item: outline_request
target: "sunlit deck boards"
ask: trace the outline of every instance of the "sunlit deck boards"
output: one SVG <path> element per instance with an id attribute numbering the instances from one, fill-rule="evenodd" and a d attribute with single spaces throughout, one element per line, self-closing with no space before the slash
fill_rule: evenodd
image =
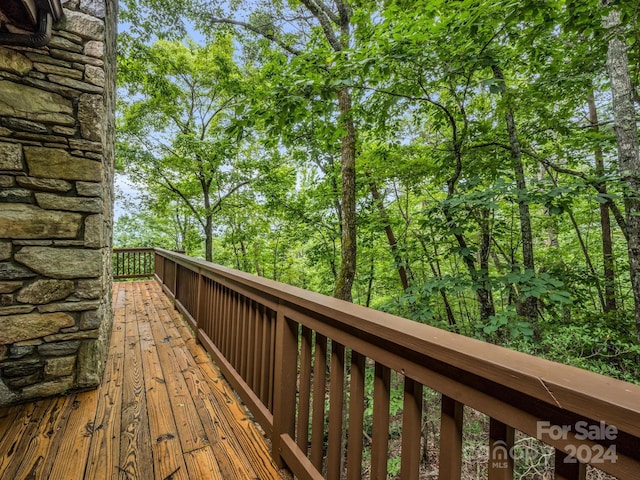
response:
<path id="1" fill-rule="evenodd" d="M 249 418 L 229 387 L 154 281 L 119 283 L 114 285 L 115 318 L 108 360 L 102 385 L 96 390 L 0 410 L 0 480 L 37 479 L 91 480 L 98 479 L 154 479 L 158 480 L 199 479 L 281 479 L 271 459 L 266 442 L 256 426 Z"/>

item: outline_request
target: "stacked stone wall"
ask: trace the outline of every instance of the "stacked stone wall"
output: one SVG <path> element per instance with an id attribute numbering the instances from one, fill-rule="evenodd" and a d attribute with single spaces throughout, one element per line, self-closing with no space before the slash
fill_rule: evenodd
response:
<path id="1" fill-rule="evenodd" d="M 111 242 L 113 199 L 113 128 L 115 60 L 115 13 L 117 2 L 109 0 L 70 0 L 64 3 L 65 19 L 56 26 L 51 43 L 42 48 L 0 46 L 0 406 L 94 386 L 100 383 L 111 324 Z"/>

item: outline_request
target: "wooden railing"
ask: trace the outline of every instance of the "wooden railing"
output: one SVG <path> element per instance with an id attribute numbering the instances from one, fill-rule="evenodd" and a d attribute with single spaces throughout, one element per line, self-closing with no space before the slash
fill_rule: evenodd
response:
<path id="1" fill-rule="evenodd" d="M 115 279 L 150 278 L 154 276 L 154 249 L 150 248 L 127 248 L 123 249 L 113 249 L 113 275 Z"/>
<path id="2" fill-rule="evenodd" d="M 511 480 L 520 460 L 513 452 L 515 430 L 539 439 L 555 450 L 555 479 L 585 479 L 585 463 L 621 479 L 640 479 L 640 387 L 481 342 L 414 322 L 164 250 L 156 250 L 154 275 L 195 330 L 199 338 L 272 441 L 274 459 L 301 479 L 361 479 L 365 438 L 368 475 L 373 479 L 387 479 L 392 377 L 403 391 L 399 438 L 401 442 L 400 479 L 419 479 L 421 430 L 426 414 L 423 399 L 424 386 L 441 393 L 438 476 L 439 480 L 460 480 L 463 457 L 463 406 L 468 406 L 491 417 L 486 442 L 488 479 Z M 365 411 L 372 412 L 372 431 L 363 433 Z M 373 392 L 367 392 L 368 379 L 373 378 Z"/>

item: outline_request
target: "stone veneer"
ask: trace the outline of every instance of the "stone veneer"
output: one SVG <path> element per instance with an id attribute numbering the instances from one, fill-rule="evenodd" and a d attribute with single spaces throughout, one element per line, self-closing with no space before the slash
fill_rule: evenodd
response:
<path id="1" fill-rule="evenodd" d="M 102 375 L 112 321 L 111 292 L 111 241 L 113 202 L 115 75 L 116 0 L 64 0 L 65 19 L 55 26 L 52 41 L 44 48 L 0 46 L 0 406 L 98 385 Z"/>

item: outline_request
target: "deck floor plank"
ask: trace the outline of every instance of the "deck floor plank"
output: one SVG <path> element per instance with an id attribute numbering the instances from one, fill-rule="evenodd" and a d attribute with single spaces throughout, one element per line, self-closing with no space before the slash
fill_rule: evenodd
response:
<path id="1" fill-rule="evenodd" d="M 84 478 L 84 473 L 87 461 L 92 436 L 95 429 L 95 416 L 98 404 L 99 396 L 98 389 L 73 395 L 73 407 L 64 430 L 62 443 L 59 449 L 49 477 L 50 480 L 63 480 Z"/>
<path id="2" fill-rule="evenodd" d="M 15 445 L 16 455 L 13 456 L 13 461 L 2 470 L 1 480 L 11 480 L 17 478 L 25 478 L 34 477 L 39 474 L 48 477 L 53 463 L 46 464 L 45 459 L 55 455 L 62 442 L 61 431 L 64 427 L 72 407 L 72 401 L 68 398 L 60 398 L 53 402 L 41 402 L 45 409 L 39 422 L 34 414 L 19 443 Z"/>
<path id="3" fill-rule="evenodd" d="M 272 468 L 272 463 L 268 447 L 264 441 L 263 433 L 259 430 L 256 424 L 249 416 L 246 411 L 236 399 L 235 394 L 230 386 L 222 376 L 218 368 L 211 363 L 199 365 L 200 369 L 194 370 L 197 375 L 202 375 L 201 381 L 204 388 L 210 392 L 211 403 L 217 416 L 224 420 L 227 428 L 226 433 L 238 446 L 240 450 L 245 452 L 250 464 L 261 479 L 279 479 L 280 477 Z"/>
<path id="4" fill-rule="evenodd" d="M 0 411 L 0 442 L 2 442 L 6 434 L 14 423 L 17 417 L 21 411 L 21 406 L 13 406 L 15 407 L 6 408 Z"/>
<path id="5" fill-rule="evenodd" d="M 240 480 L 247 480 L 261 477 L 255 473 L 239 444 L 230 436 L 231 432 L 226 420 L 220 416 L 208 387 L 205 383 L 203 376 L 194 369 L 184 371 L 190 390 L 193 392 L 199 415 L 207 427 L 207 433 L 220 468 L 223 478 L 236 478 Z"/>
<path id="6" fill-rule="evenodd" d="M 133 479 L 143 478 L 143 475 L 152 470 L 148 470 L 152 465 L 152 461 L 150 447 L 150 438 L 147 410 L 147 402 L 144 383 L 142 361 L 137 316 L 133 297 L 131 294 L 126 300 L 125 342 L 125 374 L 122 395 L 122 403 L 119 463 L 119 474 L 118 478 Z M 124 292 L 123 288 L 119 289 Z"/>
<path id="7" fill-rule="evenodd" d="M 99 389 L 100 400 L 98 403 L 86 469 L 85 478 L 95 480 L 105 480 L 113 477 L 111 473 L 119 462 L 120 438 L 120 426 L 122 414 L 122 390 L 123 383 L 125 326 L 122 322 L 113 326 L 109 353 L 102 384 Z M 123 311 L 116 300 L 116 315 L 121 315 Z"/>
<path id="8" fill-rule="evenodd" d="M 211 446 L 207 446 L 198 450 L 192 451 L 185 454 L 185 459 L 189 470 L 190 478 L 197 479 L 220 480 L 225 480 L 221 473 L 213 450 Z"/>
<path id="9" fill-rule="evenodd" d="M 158 344 L 154 341 L 150 315 L 142 295 L 141 285 L 137 283 L 135 293 L 136 311 L 144 313 L 137 316 L 140 336 L 145 387 L 146 391 L 153 462 L 153 470 L 156 478 L 178 480 L 188 478 L 177 429 L 171 406 L 171 399 L 164 376 L 158 353 Z"/>
<path id="10" fill-rule="evenodd" d="M 22 459 L 21 455 L 26 445 L 34 434 L 37 426 L 37 422 L 42 418 L 46 410 L 43 402 L 36 402 L 28 405 L 17 414 L 14 421 L 10 426 L 3 439 L 0 443 L 0 478 L 6 477 L 10 479 L 9 474 L 11 470 L 17 468 Z"/>
<path id="11" fill-rule="evenodd" d="M 281 478 L 270 457 L 268 447 L 259 429 L 252 421 L 204 350 L 195 340 L 191 331 L 154 281 L 114 283 L 114 325 L 105 372 L 101 386 L 95 390 L 0 409 L 0 479 L 15 480 L 63 479 L 68 480 L 97 479 L 130 480 L 134 479 L 173 480 L 187 479 L 240 480 L 264 480 Z"/>
<path id="12" fill-rule="evenodd" d="M 179 439 L 184 453 L 199 449 L 209 445 L 208 439 L 198 415 L 192 398 L 190 394 L 181 371 L 175 368 L 179 364 L 171 345 L 170 337 L 165 329 L 164 325 L 154 306 L 151 302 L 148 289 L 143 289 L 142 298 L 147 304 L 147 311 L 150 317 L 153 335 L 160 363 L 163 367 L 163 376 L 169 395 L 172 400 L 170 404 L 176 424 Z"/>

